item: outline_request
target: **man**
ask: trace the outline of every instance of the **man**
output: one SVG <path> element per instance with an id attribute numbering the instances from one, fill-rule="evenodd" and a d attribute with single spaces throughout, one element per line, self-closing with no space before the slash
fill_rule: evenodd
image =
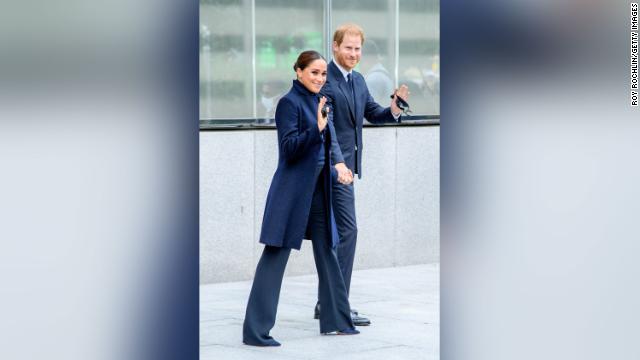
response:
<path id="1" fill-rule="evenodd" d="M 408 101 L 408 88 L 404 85 L 396 91 L 390 107 L 384 108 L 374 101 L 361 74 L 353 70 L 360 61 L 362 48 L 365 38 L 361 27 L 354 24 L 346 24 L 339 27 L 334 33 L 332 49 L 333 59 L 328 66 L 327 80 L 320 93 L 326 97 L 332 109 L 329 114 L 332 118 L 336 134 L 332 138 L 332 158 L 340 178 L 350 178 L 355 173 L 362 178 L 362 130 L 364 117 L 371 123 L 400 122 L 401 109 L 395 103 L 396 95 Z M 337 251 L 339 263 L 347 291 L 349 295 L 357 235 L 354 189 L 353 183 L 349 185 L 335 184 L 333 203 L 335 218 L 340 241 Z M 352 309 L 352 318 L 355 325 L 360 326 L 370 325 L 370 320 L 360 315 Z M 316 304 L 315 317 L 318 319 L 322 304 Z"/>
<path id="2" fill-rule="evenodd" d="M 363 57 L 360 63 L 360 68 L 365 79 L 365 81 L 371 95 L 375 101 L 379 103 L 388 101 L 390 94 L 392 94 L 394 90 L 394 85 L 389 72 L 383 65 L 382 56 L 376 43 L 372 40 L 368 40 L 366 46 L 363 46 Z"/>

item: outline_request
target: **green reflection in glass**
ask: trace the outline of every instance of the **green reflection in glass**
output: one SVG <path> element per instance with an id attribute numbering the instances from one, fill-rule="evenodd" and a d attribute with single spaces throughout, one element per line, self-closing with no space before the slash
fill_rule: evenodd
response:
<path id="1" fill-rule="evenodd" d="M 308 31 L 310 32 L 305 32 L 303 35 L 305 39 L 305 43 L 308 48 L 308 49 L 315 50 L 322 53 L 323 45 L 322 47 L 323 38 L 322 33 L 317 31 Z"/>
<path id="2" fill-rule="evenodd" d="M 259 68 L 264 69 L 274 69 L 276 66 L 276 51 L 271 41 L 263 41 L 257 52 L 257 63 Z"/>

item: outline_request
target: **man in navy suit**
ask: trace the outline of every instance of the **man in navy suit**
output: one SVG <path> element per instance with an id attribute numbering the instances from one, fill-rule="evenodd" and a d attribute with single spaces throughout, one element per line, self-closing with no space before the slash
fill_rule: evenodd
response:
<path id="1" fill-rule="evenodd" d="M 332 159 L 340 178 L 347 178 L 354 173 L 358 174 L 358 178 L 362 178 L 362 166 L 361 162 L 363 149 L 362 132 L 364 118 L 374 124 L 400 121 L 401 109 L 395 104 L 396 96 L 408 101 L 408 88 L 404 85 L 396 90 L 390 106 L 385 108 L 376 103 L 370 94 L 363 75 L 353 70 L 360 61 L 362 48 L 365 38 L 361 27 L 354 24 L 346 24 L 339 27 L 334 34 L 332 47 L 333 59 L 328 66 L 327 80 L 320 93 L 327 97 L 330 106 L 337 139 L 333 138 L 332 147 Z M 353 182 L 349 185 L 337 184 L 333 186 L 333 205 L 340 242 L 337 250 L 339 263 L 348 294 L 349 293 L 356 246 L 357 231 Z M 362 326 L 370 325 L 371 321 L 352 310 L 352 318 L 355 325 Z M 318 319 L 322 304 L 316 304 L 315 317 Z"/>

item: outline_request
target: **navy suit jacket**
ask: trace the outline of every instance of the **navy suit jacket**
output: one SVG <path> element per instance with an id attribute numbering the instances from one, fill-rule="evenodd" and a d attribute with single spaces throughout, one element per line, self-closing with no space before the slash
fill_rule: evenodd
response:
<path id="1" fill-rule="evenodd" d="M 387 122 L 396 122 L 389 107 L 385 108 L 376 103 L 370 94 L 364 78 L 360 73 L 352 70 L 352 76 L 354 88 L 354 96 L 350 96 L 351 89 L 333 60 L 328 65 L 327 81 L 319 93 L 327 97 L 329 106 L 333 109 L 329 112 L 335 129 L 335 136 L 332 141 L 332 157 L 333 163 L 345 162 L 345 165 L 361 178 L 362 174 L 362 167 L 361 163 L 363 146 L 362 136 L 363 118 L 374 124 L 379 124 Z"/>
<path id="2" fill-rule="evenodd" d="M 292 88 L 278 103 L 275 115 L 278 137 L 279 158 L 277 168 L 272 180 L 267 198 L 260 237 L 260 242 L 271 246 L 291 248 L 299 250 L 306 233 L 310 209 L 316 182 L 315 176 L 320 152 L 324 142 L 324 154 L 325 160 L 322 174 L 325 180 L 325 204 L 332 204 L 331 194 L 332 182 L 337 180 L 337 174 L 331 163 L 331 135 L 335 132 L 330 121 L 321 135 L 317 123 L 317 111 L 319 96 L 309 91 L 298 81 L 294 79 Z M 339 243 L 332 207 L 327 205 L 326 211 L 329 239 L 333 248 Z"/>

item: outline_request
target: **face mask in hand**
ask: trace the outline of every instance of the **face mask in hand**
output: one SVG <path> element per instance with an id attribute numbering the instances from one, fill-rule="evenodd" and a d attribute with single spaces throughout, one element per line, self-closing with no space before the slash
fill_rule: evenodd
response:
<path id="1" fill-rule="evenodd" d="M 396 104 L 402 111 L 404 115 L 410 115 L 412 112 L 408 103 L 400 97 L 398 97 L 400 96 L 396 97 Z M 392 100 L 395 94 L 393 94 L 390 97 Z"/>

